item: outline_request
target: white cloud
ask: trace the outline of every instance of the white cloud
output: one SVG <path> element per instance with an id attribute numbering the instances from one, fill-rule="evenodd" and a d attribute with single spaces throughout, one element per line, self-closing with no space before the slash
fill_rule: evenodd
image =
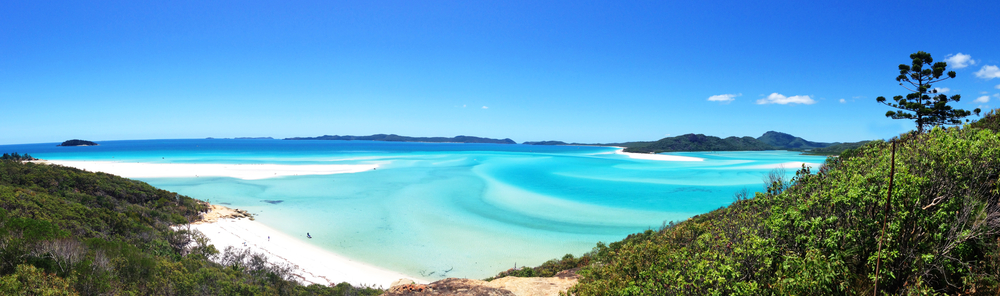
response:
<path id="1" fill-rule="evenodd" d="M 839 102 L 842 103 L 846 103 L 846 100 L 844 99 L 840 99 Z"/>
<path id="2" fill-rule="evenodd" d="M 950 54 L 945 57 L 945 61 L 954 69 L 959 69 L 964 68 L 970 65 L 975 65 L 976 61 L 971 59 L 971 55 L 961 54 L 963 53 L 959 53 L 952 55 Z"/>
<path id="3" fill-rule="evenodd" d="M 996 89 L 1000 89 L 1000 84 L 996 85 L 998 86 L 995 86 Z"/>
<path id="4" fill-rule="evenodd" d="M 980 70 L 974 73 L 977 77 L 988 80 L 994 78 L 1000 78 L 1000 67 L 993 65 L 985 65 Z"/>
<path id="5" fill-rule="evenodd" d="M 990 97 L 988 96 L 982 96 L 974 100 L 975 102 L 980 103 L 988 103 L 990 99 Z"/>
<path id="6" fill-rule="evenodd" d="M 950 88 L 944 87 L 946 88 L 935 88 L 933 89 L 937 91 L 937 93 L 946 93 L 950 91 Z"/>
<path id="7" fill-rule="evenodd" d="M 487 106 L 483 106 L 482 109 L 488 109 L 488 107 Z"/>
<path id="8" fill-rule="evenodd" d="M 773 93 L 764 98 L 757 100 L 756 104 L 807 104 L 807 105 L 816 103 L 817 102 L 807 95 L 800 95 L 788 97 L 777 93 Z"/>
<path id="9" fill-rule="evenodd" d="M 734 98 L 742 95 L 741 93 L 739 94 L 727 94 L 715 95 L 711 96 L 706 100 L 711 101 L 715 101 L 724 103 L 728 103 L 736 99 Z"/>
<path id="10" fill-rule="evenodd" d="M 1000 93 L 996 93 L 998 94 L 994 94 L 993 97 L 995 97 L 1000 98 Z"/>

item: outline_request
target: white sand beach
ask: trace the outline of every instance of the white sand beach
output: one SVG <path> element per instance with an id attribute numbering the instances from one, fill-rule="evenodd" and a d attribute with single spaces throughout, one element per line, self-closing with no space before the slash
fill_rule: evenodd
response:
<path id="1" fill-rule="evenodd" d="M 353 173 L 372 170 L 377 168 L 378 164 L 296 165 L 264 164 L 194 164 L 172 163 L 142 163 L 107 161 L 46 160 L 37 162 L 67 166 L 94 172 L 103 172 L 129 178 L 191 177 L 229 177 L 250 180 L 287 176 L 306 175 L 323 175 L 345 173 Z"/>
<path id="2" fill-rule="evenodd" d="M 624 152 L 624 147 L 619 147 L 621 148 L 614 153 L 618 154 L 622 154 L 634 159 L 654 160 L 669 161 L 704 161 L 704 159 L 702 158 L 683 156 L 673 155 L 657 154 L 653 154 L 635 153 Z"/>
<path id="3" fill-rule="evenodd" d="M 422 284 L 426 282 L 414 277 L 362 263 L 323 249 L 299 238 L 285 234 L 256 221 L 245 219 L 225 218 L 236 211 L 222 206 L 210 205 L 211 211 L 205 214 L 202 222 L 182 226 L 204 233 L 218 250 L 223 251 L 228 247 L 249 248 L 254 252 L 266 254 L 271 262 L 291 264 L 298 279 L 303 284 L 335 285 L 344 281 L 357 286 L 369 286 L 387 288 L 398 279 L 410 279 Z M 259 164 L 250 165 L 218 164 L 128 163 L 130 162 L 53 160 L 37 162 L 73 167 L 90 171 L 103 172 L 130 178 L 183 177 L 206 177 L 210 176 L 229 177 L 251 180 L 283 176 L 304 175 L 318 175 L 359 172 L 375 169 L 379 165 L 293 165 Z"/>
<path id="4" fill-rule="evenodd" d="M 205 234 L 220 252 L 230 245 L 241 249 L 249 247 L 253 252 L 266 254 L 271 262 L 290 264 L 296 268 L 294 272 L 300 283 L 307 284 L 335 285 L 342 282 L 347 282 L 356 286 L 370 286 L 386 288 L 399 279 L 410 279 L 418 283 L 427 283 L 417 278 L 356 261 L 318 247 L 306 241 L 305 237 L 300 238 L 291 236 L 273 229 L 261 223 L 247 219 L 222 218 L 212 222 L 197 223 L 177 227 L 189 227 L 193 230 L 198 230 Z M 213 205 L 213 210 L 223 209 L 233 211 L 230 209 Z"/>

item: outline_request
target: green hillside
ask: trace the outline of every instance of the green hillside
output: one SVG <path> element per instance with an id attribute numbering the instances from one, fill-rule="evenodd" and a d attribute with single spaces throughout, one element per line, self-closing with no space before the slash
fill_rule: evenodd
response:
<path id="1" fill-rule="evenodd" d="M 294 282 L 288 268 L 269 264 L 262 255 L 234 250 L 222 252 L 206 244 L 203 234 L 170 230 L 171 225 L 185 224 L 197 218 L 207 208 L 203 203 L 185 196 L 155 188 L 145 183 L 102 173 L 92 173 L 72 168 L 0 159 L 0 295 L 347 295 L 376 295 L 382 292 L 374 289 L 357 289 L 345 283 L 333 288 L 316 285 L 305 287 Z M 227 264 L 213 263 L 210 258 L 219 259 Z"/>
<path id="2" fill-rule="evenodd" d="M 811 142 L 799 137 L 784 133 L 772 131 L 769 131 L 756 139 L 766 144 L 780 149 L 793 150 L 801 150 L 828 147 L 837 143 L 831 143 Z"/>
<path id="3" fill-rule="evenodd" d="M 640 142 L 626 143 L 625 152 L 642 153 L 656 153 L 678 151 L 735 151 L 758 150 L 771 150 L 776 148 L 751 137 L 734 137 L 722 138 L 700 134 L 686 134 L 684 135 L 664 138 L 654 142 Z"/>

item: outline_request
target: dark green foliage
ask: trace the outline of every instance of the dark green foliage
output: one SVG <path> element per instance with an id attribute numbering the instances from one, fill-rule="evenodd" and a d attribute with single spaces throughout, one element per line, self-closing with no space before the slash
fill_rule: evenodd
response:
<path id="1" fill-rule="evenodd" d="M 664 138 L 654 142 L 639 142 L 631 143 L 625 148 L 624 152 L 643 153 L 655 153 L 677 151 L 733 151 L 762 150 L 774 150 L 776 148 L 751 137 L 730 137 L 723 139 L 712 136 L 706 136 L 702 134 L 688 134 L 679 136 Z"/>
<path id="2" fill-rule="evenodd" d="M 817 173 L 803 167 L 792 181 L 781 180 L 776 173 L 768 179 L 766 191 L 751 199 L 739 199 L 728 207 L 697 216 L 676 225 L 630 237 L 594 253 L 592 264 L 581 271 L 582 280 L 570 291 L 576 295 L 872 295 L 875 287 L 876 261 L 880 257 L 879 295 L 969 294 L 996 295 L 1000 290 L 1000 136 L 991 130 L 973 128 L 939 129 L 923 134 L 909 134 L 897 140 L 893 196 L 886 212 L 891 142 L 875 141 L 830 159 Z M 883 218 L 888 221 L 882 253 L 877 253 Z"/>
<path id="3" fill-rule="evenodd" d="M 285 138 L 285 140 L 343 140 L 347 141 L 354 140 L 377 141 L 404 142 L 421 142 L 444 143 L 481 143 L 504 144 L 517 144 L 509 138 L 503 139 L 494 139 L 469 136 L 458 136 L 449 138 L 445 137 L 413 137 L 401 136 L 393 134 L 377 134 L 369 136 L 349 136 L 326 135 L 318 137 L 303 137 Z"/>
<path id="4" fill-rule="evenodd" d="M 970 127 L 976 128 L 987 129 L 991 130 L 995 132 L 1000 132 L 1000 109 L 993 109 L 988 112 L 984 117 L 977 121 L 970 124 Z"/>
<path id="5" fill-rule="evenodd" d="M 904 96 L 897 96 L 893 97 L 894 102 L 887 102 L 886 98 L 881 96 L 876 98 L 877 102 L 881 103 L 896 109 L 898 111 L 887 111 L 886 118 L 915 120 L 918 133 L 923 133 L 926 127 L 963 124 L 961 119 L 974 113 L 961 109 L 954 109 L 947 103 L 960 101 L 960 94 L 949 97 L 943 94 L 938 94 L 938 89 L 932 89 L 932 84 L 937 82 L 956 77 L 956 73 L 952 71 L 947 72 L 947 77 L 942 78 L 947 67 L 947 62 L 934 63 L 930 53 L 920 51 L 910 55 L 912 65 L 899 64 L 900 75 L 895 79 L 905 88 L 912 92 Z M 978 108 L 973 111 L 977 114 L 981 111 Z M 906 86 L 904 82 L 911 86 Z"/>
<path id="6" fill-rule="evenodd" d="M 827 147 L 839 143 L 832 143 L 812 142 L 789 134 L 773 131 L 769 131 L 757 138 L 757 140 L 780 149 L 793 150 L 803 150 Z"/>
<path id="7" fill-rule="evenodd" d="M 187 223 L 207 209 L 205 204 L 191 198 L 155 188 L 145 183 L 102 173 L 92 173 L 66 167 L 11 161 L 0 161 L 0 294 L 8 295 L 8 291 L 30 291 L 26 295 L 43 294 L 52 289 L 87 295 L 379 295 L 380 289 L 357 288 L 344 284 L 336 287 L 302 286 L 292 281 L 289 268 L 267 263 L 265 257 L 242 250 L 229 250 L 221 254 L 200 233 L 170 229 L 175 225 Z M 221 263 L 215 263 L 209 258 L 218 258 Z"/>
<path id="8" fill-rule="evenodd" d="M 97 146 L 98 144 L 94 142 L 84 140 L 74 139 L 72 140 L 64 141 L 64 142 L 56 146 Z"/>
<path id="9" fill-rule="evenodd" d="M 16 152 L 15 152 L 11 154 L 5 153 L 1 156 L 0 155 L 0 160 L 25 161 L 32 160 L 39 160 L 27 154 L 25 154 L 21 155 Z"/>

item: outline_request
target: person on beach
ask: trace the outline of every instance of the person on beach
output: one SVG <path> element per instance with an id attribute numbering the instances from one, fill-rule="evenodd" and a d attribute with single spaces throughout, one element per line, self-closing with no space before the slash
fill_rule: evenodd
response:
<path id="1" fill-rule="evenodd" d="M 307 231 L 307 238 L 311 238 L 311 236 Z"/>

